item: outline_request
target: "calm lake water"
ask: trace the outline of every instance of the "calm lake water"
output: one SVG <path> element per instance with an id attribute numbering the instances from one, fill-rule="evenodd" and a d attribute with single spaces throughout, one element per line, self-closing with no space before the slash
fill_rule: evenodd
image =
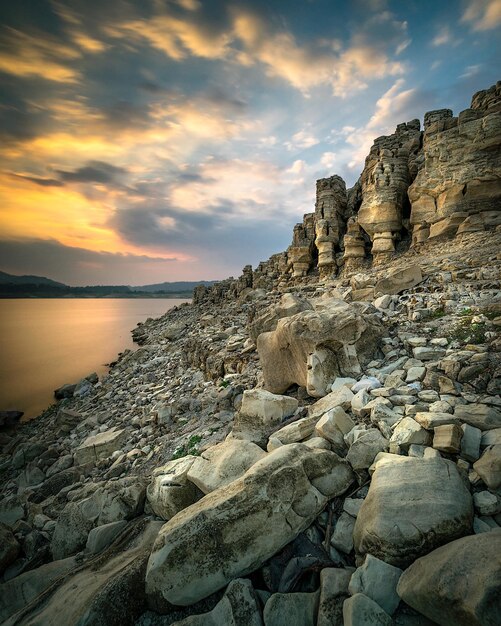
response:
<path id="1" fill-rule="evenodd" d="M 0 410 L 22 410 L 25 414 L 23 420 L 34 417 L 54 401 L 53 390 L 67 383 L 74 383 L 94 371 L 101 375 L 107 372 L 106 364 L 116 359 L 118 353 L 138 346 L 132 342 L 131 331 L 138 322 L 144 321 L 149 317 L 159 317 L 172 307 L 187 301 L 179 299 L 0 299 Z"/>

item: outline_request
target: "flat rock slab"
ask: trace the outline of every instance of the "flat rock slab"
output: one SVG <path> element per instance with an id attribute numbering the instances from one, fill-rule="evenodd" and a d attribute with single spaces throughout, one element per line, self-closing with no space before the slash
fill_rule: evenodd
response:
<path id="1" fill-rule="evenodd" d="M 454 412 L 454 416 L 460 420 L 483 431 L 501 428 L 501 410 L 495 407 L 482 404 L 469 404 L 465 405 L 456 405 Z"/>
<path id="2" fill-rule="evenodd" d="M 409 605 L 433 621 L 444 626 L 494 626 L 500 623 L 501 607 L 501 528 L 487 533 L 465 537 L 452 542 L 437 549 L 413 563 L 404 573 L 400 579 L 397 589 L 398 594 Z"/>
<path id="3" fill-rule="evenodd" d="M 163 526 L 151 554 L 146 575 L 146 589 L 150 606 L 158 611 L 167 611 L 170 605 L 190 606 L 223 587 L 232 579 L 243 576 L 257 569 L 310 525 L 329 499 L 345 492 L 352 482 L 354 477 L 348 463 L 330 451 L 310 448 L 301 444 L 292 444 L 279 448 L 254 465 L 242 477 L 204 497 L 198 502 L 181 512 Z"/>
<path id="4" fill-rule="evenodd" d="M 405 567 L 417 558 L 444 544 L 471 532 L 473 519 L 473 507 L 471 494 L 465 486 L 453 462 L 442 459 L 420 459 L 409 457 L 398 457 L 396 461 L 389 460 L 377 465 L 367 497 L 361 507 L 354 529 L 354 540 L 356 552 L 361 555 L 369 553 L 386 562 L 399 567 Z"/>
<path id="5" fill-rule="evenodd" d="M 127 442 L 127 432 L 124 430 L 116 430 L 112 429 L 87 438 L 75 451 L 76 464 L 82 464 L 108 457 L 115 451 L 120 449 Z"/>

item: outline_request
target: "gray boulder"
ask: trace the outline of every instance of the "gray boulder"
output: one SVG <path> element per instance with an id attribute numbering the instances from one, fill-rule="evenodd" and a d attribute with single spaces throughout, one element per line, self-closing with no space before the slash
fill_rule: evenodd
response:
<path id="1" fill-rule="evenodd" d="M 406 566 L 418 557 L 428 553 L 441 545 L 471 532 L 473 519 L 473 507 L 471 495 L 460 476 L 454 463 L 440 458 L 424 459 L 388 455 L 387 461 L 376 465 L 368 494 L 362 505 L 355 524 L 354 539 L 356 552 L 361 555 L 369 553 L 397 567 Z"/>
<path id="2" fill-rule="evenodd" d="M 490 532 L 466 537 L 447 544 L 420 558 L 405 571 L 400 579 L 397 589 L 399 595 L 406 603 L 433 621 L 444 626 L 496 626 L 500 623 L 501 607 L 501 528 Z"/>
<path id="3" fill-rule="evenodd" d="M 281 447 L 255 464 L 240 478 L 206 496 L 201 500 L 178 514 L 164 525 L 154 546 L 149 562 L 146 577 L 146 588 L 151 607 L 164 611 L 169 604 L 186 606 L 195 603 L 221 588 L 233 578 L 243 576 L 255 570 L 309 526 L 330 498 L 344 493 L 353 481 L 353 474 L 348 464 L 334 453 L 326 450 L 311 449 L 301 443 Z"/>
<path id="4" fill-rule="evenodd" d="M 246 579 L 236 579 L 229 584 L 222 599 L 217 604 L 212 611 L 199 615 L 192 615 L 174 624 L 173 626 L 220 626 L 224 625 L 241 626 L 262 626 L 263 623 L 259 606 L 259 601 L 250 581 Z"/>

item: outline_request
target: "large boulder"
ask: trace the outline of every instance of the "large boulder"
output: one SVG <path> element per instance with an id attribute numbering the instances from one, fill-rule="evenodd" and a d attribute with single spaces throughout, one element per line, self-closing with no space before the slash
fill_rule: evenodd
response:
<path id="1" fill-rule="evenodd" d="M 249 441 L 229 439 L 223 442 L 211 447 L 204 451 L 200 457 L 196 458 L 187 472 L 188 479 L 193 483 L 205 494 L 209 493 L 230 483 L 240 477 L 255 463 L 265 457 L 266 453 L 257 445 Z"/>
<path id="2" fill-rule="evenodd" d="M 161 611 L 172 605 L 191 605 L 221 588 L 234 578 L 243 576 L 257 569 L 310 525 L 329 499 L 343 493 L 353 481 L 353 474 L 348 464 L 332 452 L 308 447 L 300 443 L 281 447 L 255 464 L 240 478 L 206 496 L 201 500 L 178 514 L 163 526 L 150 557 L 146 578 L 146 588 L 151 606 Z"/>
<path id="3" fill-rule="evenodd" d="M 501 528 L 489 532 L 462 538 L 441 547 L 419 559 L 406 570 L 400 579 L 397 589 L 399 595 L 406 603 L 433 621 L 443 626 L 495 626 L 500 623 L 501 608 Z"/>
<path id="4" fill-rule="evenodd" d="M 61 576 L 52 579 L 50 588 L 38 579 L 45 576 L 48 566 L 43 566 L 40 571 L 28 572 L 37 587 L 46 592 L 35 595 L 27 585 L 31 585 L 30 578 L 18 581 L 23 575 L 6 583 L 12 593 L 13 607 L 8 602 L 4 612 L 12 616 L 3 625 L 10 626 L 21 623 L 26 626 L 37 626 L 63 623 L 67 626 L 109 626 L 113 624 L 132 626 L 144 609 L 144 576 L 150 549 L 162 523 L 141 518 L 131 523 L 127 532 L 123 532 L 113 547 L 90 560 L 83 566 L 75 567 L 73 558 L 58 563 Z M 73 569 L 69 571 L 67 565 L 73 563 Z M 20 607 L 20 596 L 24 596 Z"/>
<path id="5" fill-rule="evenodd" d="M 255 342 L 261 333 L 271 331 L 275 329 L 279 319 L 291 316 L 303 311 L 313 309 L 312 305 L 306 300 L 300 297 L 290 293 L 286 293 L 282 295 L 281 299 L 278 303 L 268 307 L 257 315 L 253 319 L 249 326 L 250 335 Z"/>
<path id="6" fill-rule="evenodd" d="M 426 459 L 395 456 L 396 460 L 377 464 L 368 494 L 359 512 L 354 529 L 354 540 L 356 552 L 361 556 L 369 553 L 386 562 L 399 567 L 405 567 L 414 560 L 441 545 L 471 532 L 473 517 L 472 497 L 462 480 L 454 463 L 440 458 Z"/>
<path id="7" fill-rule="evenodd" d="M 189 506 L 201 498 L 203 494 L 188 478 L 188 472 L 197 457 L 188 454 L 188 456 L 173 460 L 154 470 L 151 481 L 147 488 L 147 500 L 156 515 L 167 521 L 180 511 Z"/>
<path id="8" fill-rule="evenodd" d="M 337 376 L 358 376 L 361 372 L 361 366 L 371 359 L 382 331 L 382 327 L 374 314 L 375 310 L 371 305 L 356 303 L 349 304 L 341 300 L 330 299 L 322 301 L 315 311 L 305 311 L 278 321 L 275 331 L 263 333 L 258 337 L 257 346 L 263 370 L 264 387 L 274 393 L 282 393 L 294 383 L 307 388 L 309 394 L 315 397 L 322 397 L 330 390 L 330 386 Z"/>

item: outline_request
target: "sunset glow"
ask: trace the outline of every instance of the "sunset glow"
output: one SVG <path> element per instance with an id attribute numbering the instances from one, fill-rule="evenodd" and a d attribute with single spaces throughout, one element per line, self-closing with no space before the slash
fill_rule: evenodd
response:
<path id="1" fill-rule="evenodd" d="M 4 3 L 0 31 L 0 75 L 2 80 L 0 189 L 1 269 L 8 272 L 39 274 L 71 284 L 108 283 L 143 284 L 147 282 L 222 278 L 238 274 L 245 263 L 256 263 L 288 246 L 292 225 L 313 207 L 315 179 L 338 172 L 352 186 L 374 137 L 394 130 L 395 124 L 422 116 L 424 111 L 453 105 L 456 113 L 469 105 L 470 94 L 499 80 L 499 0 L 463 0 L 453 3 L 359 0 L 349 3 L 316 0 L 305 2 L 162 1 L 113 0 L 93 10 L 85 0 Z"/>

